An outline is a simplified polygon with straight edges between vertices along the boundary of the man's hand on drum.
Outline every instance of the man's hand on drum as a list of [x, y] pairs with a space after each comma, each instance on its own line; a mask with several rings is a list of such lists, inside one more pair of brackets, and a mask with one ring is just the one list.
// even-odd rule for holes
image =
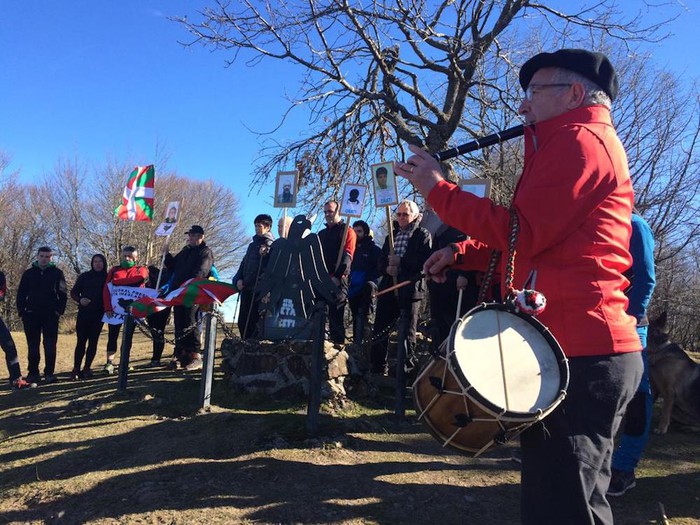
[[448, 267], [454, 264], [455, 257], [454, 252], [450, 246], [448, 246], [435, 252], [428, 258], [423, 267], [423, 272], [426, 277], [438, 283], [443, 283], [447, 281], [446, 272]]
[[409, 180], [420, 193], [426, 198], [432, 189], [439, 181], [444, 180], [440, 167], [436, 159], [428, 152], [414, 145], [409, 145], [409, 149], [414, 154], [404, 162], [394, 162], [394, 172], [399, 175]]

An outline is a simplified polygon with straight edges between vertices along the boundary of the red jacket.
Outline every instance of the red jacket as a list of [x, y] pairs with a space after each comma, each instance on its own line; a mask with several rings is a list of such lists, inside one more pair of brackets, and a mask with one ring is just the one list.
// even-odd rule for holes
[[[519, 217], [520, 227], [516, 249], [514, 285], [516, 289], [525, 287], [529, 277], [533, 279], [527, 286], [543, 293], [547, 300], [546, 310], [537, 318], [553, 332], [568, 357], [614, 354], [642, 350], [633, 318], [626, 314], [627, 300], [623, 292], [629, 283], [622, 273], [631, 266], [632, 259], [628, 250], [631, 232], [632, 185], [629, 175], [626, 155], [612, 125], [608, 109], [601, 105], [578, 108], [525, 130], [525, 167], [515, 190], [513, 205]], [[501, 270], [504, 277], [508, 249], [509, 215], [507, 208], [465, 192], [446, 182], [440, 182], [430, 193], [428, 201], [445, 222], [503, 252]]]
[[111, 282], [113, 286], [145, 287], [145, 284], [149, 276], [147, 267], [137, 265], [130, 268], [123, 268], [120, 266], [115, 266], [108, 272], [103, 291], [104, 312], [112, 312], [111, 296], [107, 285]]

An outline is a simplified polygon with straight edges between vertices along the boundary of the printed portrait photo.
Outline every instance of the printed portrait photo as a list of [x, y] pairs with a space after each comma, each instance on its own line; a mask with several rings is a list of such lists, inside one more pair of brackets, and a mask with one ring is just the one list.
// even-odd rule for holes
[[165, 211], [165, 216], [163, 221], [155, 231], [155, 236], [167, 236], [171, 234], [178, 222], [180, 202], [178, 201], [172, 201], [167, 204]]
[[366, 185], [349, 184], [345, 187], [340, 204], [340, 215], [352, 217], [361, 217], [368, 188]]
[[277, 172], [274, 202], [274, 207], [279, 207], [283, 208], [296, 206], [297, 196], [297, 188], [298, 172], [296, 171]]
[[393, 162], [386, 162], [375, 164], [371, 166], [375, 205], [378, 207], [389, 206], [398, 204], [398, 194], [396, 181], [396, 177], [393, 171]]

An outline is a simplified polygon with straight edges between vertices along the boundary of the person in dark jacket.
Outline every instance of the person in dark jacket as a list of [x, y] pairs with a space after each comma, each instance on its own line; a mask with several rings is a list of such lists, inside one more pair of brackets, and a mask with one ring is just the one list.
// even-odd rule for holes
[[379, 259], [381, 255], [381, 248], [376, 245], [370, 231], [369, 225], [365, 221], [359, 220], [353, 223], [353, 229], [357, 239], [354, 257], [351, 266], [348, 294], [349, 305], [353, 316], [353, 341], [357, 344], [361, 344], [365, 328], [367, 324], [369, 315], [373, 310], [373, 297], [376, 291], [379, 278]]
[[[105, 256], [101, 254], [94, 254], [91, 260], [91, 269], [86, 272], [80, 274], [70, 292], [70, 296], [78, 305], [78, 313], [76, 323], [76, 334], [77, 340], [74, 355], [74, 366], [71, 375], [71, 379], [76, 380], [92, 377], [91, 365], [96, 355], [98, 342], [103, 326], [102, 318], [104, 314], [103, 297], [103, 289], [107, 274], [107, 262]], [[83, 357], [85, 357], [85, 363], [81, 370]]]
[[[164, 244], [165, 264], [171, 274], [168, 284], [168, 289], [173, 290], [179, 287], [186, 281], [192, 278], [208, 278], [214, 261], [213, 251], [204, 243], [204, 229], [199, 225], [194, 225], [186, 232], [187, 238], [187, 244], [176, 256], [170, 255], [168, 243]], [[190, 307], [182, 306], [173, 306], [176, 344], [175, 349], [175, 361], [170, 365], [176, 369], [178, 365], [188, 371], [201, 370], [203, 365], [201, 353], [201, 338], [198, 330], [197, 313], [199, 308], [196, 304]]]
[[[9, 374], [10, 383], [13, 390], [21, 390], [33, 387], [37, 385], [30, 383], [22, 377], [16, 346], [11, 333], [1, 317], [0, 318], [0, 346], [5, 354], [5, 358]], [[0, 271], [0, 302], [5, 300], [7, 290], [6, 285], [6, 278], [4, 272]]]
[[[457, 270], [448, 270], [446, 282], [440, 283], [430, 280], [427, 283], [430, 307], [430, 336], [436, 349], [448, 337], [457, 315], [461, 316], [476, 305], [479, 292], [478, 281], [482, 272]], [[453, 243], [464, 241], [468, 238], [465, 234], [441, 221], [430, 205], [426, 201], [424, 209], [421, 225], [431, 233], [432, 241], [432, 252], [437, 251]], [[462, 301], [459, 305], [460, 288], [462, 292]], [[457, 310], [458, 304], [461, 309], [458, 315]]]
[[326, 223], [325, 228], [319, 231], [318, 235], [321, 245], [326, 268], [334, 284], [339, 287], [342, 293], [340, 301], [335, 305], [329, 305], [328, 320], [331, 341], [342, 345], [345, 340], [344, 314], [348, 287], [348, 278], [354, 254], [356, 242], [355, 232], [347, 227], [344, 221], [342, 221], [339, 212], [339, 203], [333, 200], [325, 203], [323, 209]]
[[45, 360], [44, 375], [44, 382], [48, 384], [56, 382], [55, 369], [59, 317], [65, 312], [68, 294], [64, 273], [52, 263], [53, 250], [47, 246], [43, 246], [38, 249], [36, 261], [23, 273], [17, 290], [16, 303], [19, 315], [22, 319], [28, 348], [28, 375], [27, 379], [29, 383], [39, 383], [40, 345], [43, 336], [43, 344]]
[[232, 281], [239, 291], [239, 305], [238, 326], [242, 339], [256, 338], [258, 334], [259, 308], [259, 300], [256, 296], [256, 288], [267, 264], [269, 251], [274, 238], [270, 232], [272, 224], [272, 217], [266, 214], [260, 214], [254, 220], [255, 233], [243, 259]]
[[374, 341], [371, 351], [371, 373], [387, 374], [388, 354], [388, 331], [396, 319], [403, 316], [408, 318], [407, 337], [407, 363], [411, 363], [416, 340], [416, 329], [420, 306], [425, 290], [425, 281], [420, 277], [423, 265], [431, 253], [431, 237], [429, 232], [420, 226], [419, 210], [416, 202], [405, 200], [399, 204], [396, 212], [397, 220], [393, 225], [392, 231], [389, 235], [393, 235], [394, 255], [389, 253], [389, 236], [385, 240], [382, 250], [379, 267], [382, 272], [379, 291], [394, 285], [394, 281], [416, 280], [413, 284], [402, 287], [395, 293], [388, 293], [378, 297], [374, 331]]

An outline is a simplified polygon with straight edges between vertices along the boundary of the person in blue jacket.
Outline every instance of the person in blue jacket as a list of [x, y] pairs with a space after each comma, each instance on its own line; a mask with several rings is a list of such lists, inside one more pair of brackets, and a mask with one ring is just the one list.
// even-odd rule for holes
[[373, 310], [373, 297], [376, 293], [379, 276], [379, 261], [381, 254], [381, 248], [376, 245], [370, 231], [369, 225], [363, 219], [353, 222], [353, 229], [356, 235], [356, 244], [354, 256], [351, 265], [348, 295], [348, 299], [353, 318], [353, 343], [361, 344], [369, 315]]
[[654, 248], [654, 239], [651, 229], [644, 219], [635, 211], [632, 216], [632, 234], [630, 244], [630, 252], [633, 258], [632, 266], [626, 275], [631, 284], [626, 291], [629, 300], [628, 313], [637, 319], [637, 329], [643, 348], [642, 354], [644, 366], [643, 375], [637, 391], [626, 410], [624, 427], [619, 444], [613, 455], [611, 481], [607, 492], [607, 496], [620, 496], [636, 486], [635, 470], [648, 440], [650, 430], [653, 401], [649, 376], [647, 345], [647, 335], [648, 325], [647, 310], [655, 285]]

